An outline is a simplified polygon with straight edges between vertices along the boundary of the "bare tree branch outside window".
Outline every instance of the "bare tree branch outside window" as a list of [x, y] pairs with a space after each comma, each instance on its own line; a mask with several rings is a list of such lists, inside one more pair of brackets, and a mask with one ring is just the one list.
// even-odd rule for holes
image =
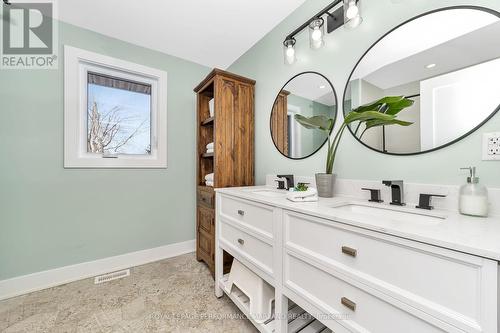
[[[121, 107], [116, 106], [105, 112], [99, 112], [98, 103], [94, 101], [91, 108], [88, 111], [88, 125], [87, 152], [103, 154], [108, 153], [115, 154], [120, 152], [120, 148], [124, 147], [144, 129], [146, 128], [147, 123], [147, 119], [143, 120], [139, 125], [131, 129], [127, 125], [131, 119], [123, 114]], [[151, 154], [151, 149], [149, 145], [143, 149], [145, 154]]]
[[151, 154], [151, 95], [152, 89], [150, 84], [138, 82], [94, 72], [88, 72], [87, 77], [87, 152], [98, 154], [125, 154], [136, 155]]

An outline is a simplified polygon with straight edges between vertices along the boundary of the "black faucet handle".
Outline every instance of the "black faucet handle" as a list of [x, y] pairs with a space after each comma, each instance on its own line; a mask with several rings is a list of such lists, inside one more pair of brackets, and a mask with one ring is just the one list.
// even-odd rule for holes
[[285, 189], [285, 181], [283, 180], [277, 179], [273, 181], [277, 182], [277, 189]]
[[446, 195], [432, 194], [420, 194], [419, 199], [419, 203], [416, 207], [416, 208], [430, 210], [434, 209], [433, 205], [432, 207], [431, 205], [431, 201], [432, 197], [442, 197], [442, 198], [446, 197]]
[[294, 176], [292, 175], [277, 175], [278, 178], [282, 178], [286, 179], [286, 188], [287, 190], [291, 188], [295, 187], [294, 180]]
[[384, 201], [381, 198], [381, 191], [382, 190], [378, 189], [362, 188], [362, 190], [370, 191], [371, 199], [370, 198], [369, 202], [375, 202], [380, 203]]

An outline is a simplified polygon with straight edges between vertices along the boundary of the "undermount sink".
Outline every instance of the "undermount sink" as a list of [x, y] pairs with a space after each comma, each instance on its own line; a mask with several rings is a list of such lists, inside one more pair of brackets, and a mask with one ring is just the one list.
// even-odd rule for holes
[[333, 208], [358, 214], [367, 215], [367, 216], [384, 218], [404, 222], [439, 223], [446, 219], [446, 216], [438, 213], [430, 212], [432, 211], [427, 212], [423, 211], [421, 212], [414, 208], [400, 207], [383, 205], [379, 206], [369, 205], [371, 204], [353, 203], [343, 203], [332, 207]]
[[278, 198], [279, 197], [284, 197], [286, 193], [285, 191], [278, 192], [277, 190], [269, 190], [265, 189], [263, 190], [259, 190], [253, 191], [250, 193], [266, 197]]

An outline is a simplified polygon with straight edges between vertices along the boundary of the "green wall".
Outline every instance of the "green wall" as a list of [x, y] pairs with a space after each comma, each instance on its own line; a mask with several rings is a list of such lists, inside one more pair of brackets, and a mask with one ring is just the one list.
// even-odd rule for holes
[[[168, 168], [159, 170], [148, 169], [124, 170], [72, 170], [63, 168], [63, 65], [61, 60], [59, 70], [0, 70], [0, 191], [0, 280], [35, 272], [193, 239], [195, 235], [195, 96], [192, 89], [210, 71], [206, 67], [164, 54], [130, 44], [66, 24], [60, 24], [60, 45], [66, 44], [168, 71]], [[64, 55], [61, 48], [59, 60]]]
[[[256, 174], [258, 183], [264, 183], [266, 174], [281, 173], [293, 173], [301, 175], [312, 175], [317, 172], [324, 172], [324, 163], [326, 155], [326, 146], [311, 158], [298, 161], [293, 161], [285, 158], [275, 149], [269, 131], [269, 115], [276, 95], [285, 82], [296, 74], [305, 71], [317, 71], [323, 73], [333, 84], [341, 101], [345, 85], [351, 72], [359, 58], [374, 42], [392, 28], [417, 15], [427, 11], [447, 6], [472, 4], [492, 8], [500, 12], [500, 2], [496, 0], [459, 1], [454, 0], [426, 0], [382, 1], [362, 0], [364, 22], [355, 30], [340, 29], [326, 37], [326, 46], [318, 51], [310, 51], [306, 30], [297, 37], [297, 46], [298, 62], [290, 67], [283, 63], [282, 42], [286, 35], [327, 5], [332, 0], [308, 0], [232, 65], [229, 70], [256, 79]], [[385, 155], [369, 150], [353, 139], [350, 133], [344, 134], [334, 171], [342, 178], [377, 180], [386, 179], [403, 179], [409, 182], [448, 184], [460, 184], [464, 182], [464, 173], [459, 171], [458, 167], [476, 165], [482, 181], [489, 186], [500, 187], [500, 162], [481, 162], [481, 151], [482, 133], [492, 131], [500, 131], [500, 114], [497, 114], [492, 120], [475, 133], [458, 143], [438, 151], [418, 156], [398, 157]]]

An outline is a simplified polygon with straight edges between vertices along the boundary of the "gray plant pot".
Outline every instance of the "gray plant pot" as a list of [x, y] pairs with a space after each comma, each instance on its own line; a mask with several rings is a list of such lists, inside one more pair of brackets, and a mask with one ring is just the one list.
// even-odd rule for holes
[[336, 176], [335, 174], [317, 173], [315, 176], [317, 189], [319, 198], [320, 197], [329, 198], [333, 197], [333, 193], [335, 180]]

